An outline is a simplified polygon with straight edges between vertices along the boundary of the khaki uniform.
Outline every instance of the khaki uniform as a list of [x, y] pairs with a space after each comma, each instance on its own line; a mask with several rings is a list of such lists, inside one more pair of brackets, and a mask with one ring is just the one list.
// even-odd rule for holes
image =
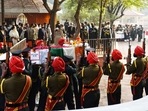
[[82, 83], [83, 85], [81, 99], [81, 106], [84, 108], [97, 107], [99, 104], [100, 96], [99, 83], [103, 73], [101, 67], [97, 66], [99, 65], [93, 64], [91, 64], [87, 67], [83, 68], [79, 75], [78, 74], [78, 78], [82, 78]]
[[59, 72], [54, 73], [52, 76], [48, 76], [46, 80], [46, 86], [48, 89], [48, 98], [47, 98], [45, 111], [54, 110], [63, 110], [65, 109], [65, 105], [63, 100], [63, 96], [69, 84], [69, 79], [67, 75], [66, 77], [66, 74]]
[[123, 64], [119, 61], [117, 60], [110, 64], [105, 63], [103, 67], [104, 74], [107, 75], [108, 75], [108, 80], [107, 95], [108, 105], [118, 104], [121, 103], [121, 84], [120, 84], [122, 77], [123, 79], [123, 74], [125, 70], [125, 68]]
[[[6, 110], [13, 108], [11, 109], [16, 109], [17, 107], [18, 111], [24, 108], [27, 108], [28, 104], [27, 105], [29, 90], [30, 88], [32, 83], [31, 80], [32, 79], [28, 76], [26, 76], [22, 74], [13, 74], [15, 75], [11, 75], [13, 76], [7, 79], [3, 79], [1, 82], [0, 93], [1, 93], [5, 94], [6, 102], [6, 108], [9, 108]], [[27, 89], [23, 88], [26, 86], [26, 78], [28, 81]], [[22, 99], [22, 101], [19, 101], [18, 98], [23, 98]], [[24, 92], [23, 91], [23, 90], [27, 90], [25, 91]], [[23, 95], [20, 97], [21, 94]], [[24, 93], [22, 94], [22, 92]]]
[[131, 66], [127, 66], [127, 70], [126, 74], [132, 74], [132, 77], [130, 82], [131, 86], [132, 93], [133, 97], [133, 101], [134, 100], [142, 98], [143, 88], [142, 81], [143, 83], [142, 79], [143, 77], [143, 73], [145, 69], [146, 64], [145, 66], [145, 62], [144, 58], [140, 57], [137, 57], [133, 62]]

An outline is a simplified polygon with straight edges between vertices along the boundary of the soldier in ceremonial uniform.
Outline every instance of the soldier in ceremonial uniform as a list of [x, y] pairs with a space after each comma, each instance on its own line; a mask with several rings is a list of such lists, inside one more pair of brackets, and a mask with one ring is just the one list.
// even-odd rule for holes
[[123, 74], [125, 70], [123, 63], [122, 63], [118, 60], [122, 59], [122, 55], [120, 51], [116, 49], [114, 49], [112, 53], [112, 61], [114, 62], [110, 63], [106, 63], [105, 61], [103, 68], [104, 74], [107, 75], [108, 75], [108, 82], [107, 93], [108, 105], [118, 104], [121, 103], [121, 84], [120, 84], [122, 77], [123, 79]]
[[69, 84], [69, 78], [66, 74], [62, 73], [65, 69], [65, 64], [64, 60], [60, 57], [55, 57], [53, 61], [52, 66], [53, 67], [55, 72], [54, 73], [52, 76], [48, 76], [46, 79], [46, 86], [48, 89], [48, 96], [46, 102], [45, 111], [58, 110], [64, 110], [65, 108], [64, 99], [63, 101], [63, 96]]
[[98, 107], [97, 106], [99, 105], [100, 95], [100, 91], [98, 86], [103, 73], [102, 69], [98, 64], [99, 60], [97, 56], [94, 52], [89, 52], [87, 58], [87, 60], [89, 64], [89, 66], [83, 68], [77, 77], [82, 78], [83, 87], [82, 88], [81, 102], [81, 106], [84, 108]]
[[136, 57], [136, 58], [131, 65], [129, 64], [127, 64], [127, 70], [126, 74], [132, 74], [132, 77], [130, 82], [131, 86], [131, 91], [133, 96], [133, 100], [136, 100], [143, 97], [142, 95], [143, 91], [142, 78], [143, 80], [143, 73], [145, 69], [145, 62], [143, 57], [144, 55], [144, 51], [142, 47], [138, 46], [137, 46], [134, 51], [134, 57]]
[[[86, 56], [83, 57], [83, 56], [78, 57], [76, 61], [77, 66], [78, 65], [77, 71], [78, 73], [84, 68], [82, 67], [87, 67], [89, 64], [87, 60], [87, 56], [89, 52], [95, 52], [95, 49], [93, 48], [87, 48], [85, 49], [86, 51]], [[78, 109], [81, 109], [81, 101], [82, 87], [82, 78], [78, 78], [78, 86], [79, 92], [77, 96], [77, 98], [80, 98], [78, 99], [77, 100], [76, 108]]]
[[23, 61], [20, 57], [14, 56], [13, 55], [10, 59], [9, 64], [10, 71], [12, 72], [12, 77], [11, 77], [7, 79], [2, 79], [0, 86], [0, 93], [5, 94], [6, 102], [6, 104], [5, 111], [26, 111], [30, 110], [28, 108], [28, 103], [27, 105], [29, 91], [32, 83], [31, 78], [29, 76], [21, 74], [22, 73], [24, 69], [24, 65]]

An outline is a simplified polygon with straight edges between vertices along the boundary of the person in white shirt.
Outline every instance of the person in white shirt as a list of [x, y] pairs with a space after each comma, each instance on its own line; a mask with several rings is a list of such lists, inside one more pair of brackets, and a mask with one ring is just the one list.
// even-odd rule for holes
[[13, 25], [9, 33], [9, 35], [12, 41], [13, 45], [15, 45], [19, 40], [19, 34], [15, 25]]

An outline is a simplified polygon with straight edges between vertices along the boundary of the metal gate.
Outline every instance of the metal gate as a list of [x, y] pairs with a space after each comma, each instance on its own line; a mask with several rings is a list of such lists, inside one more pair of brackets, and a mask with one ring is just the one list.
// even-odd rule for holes
[[116, 45], [117, 39], [113, 39], [109, 38], [110, 39], [106, 38], [102, 38], [104, 39], [86, 39], [86, 43], [87, 41], [90, 46], [91, 47], [96, 49], [96, 54], [99, 56], [103, 56], [104, 54], [105, 52], [106, 54], [107, 49], [111, 47], [111, 51], [116, 48]]

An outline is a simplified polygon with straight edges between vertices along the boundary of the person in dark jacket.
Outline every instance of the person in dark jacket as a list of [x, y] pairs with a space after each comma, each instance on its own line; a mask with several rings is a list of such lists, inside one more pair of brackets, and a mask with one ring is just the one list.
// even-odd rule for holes
[[95, 27], [93, 23], [91, 23], [91, 28], [89, 30], [89, 39], [93, 39], [95, 40], [91, 40], [93, 41], [89, 43], [90, 47], [95, 48], [96, 48], [96, 40], [98, 35], [98, 31], [96, 27]]
[[3, 26], [0, 26], [0, 42], [3, 42], [3, 39], [5, 35], [5, 32]]

